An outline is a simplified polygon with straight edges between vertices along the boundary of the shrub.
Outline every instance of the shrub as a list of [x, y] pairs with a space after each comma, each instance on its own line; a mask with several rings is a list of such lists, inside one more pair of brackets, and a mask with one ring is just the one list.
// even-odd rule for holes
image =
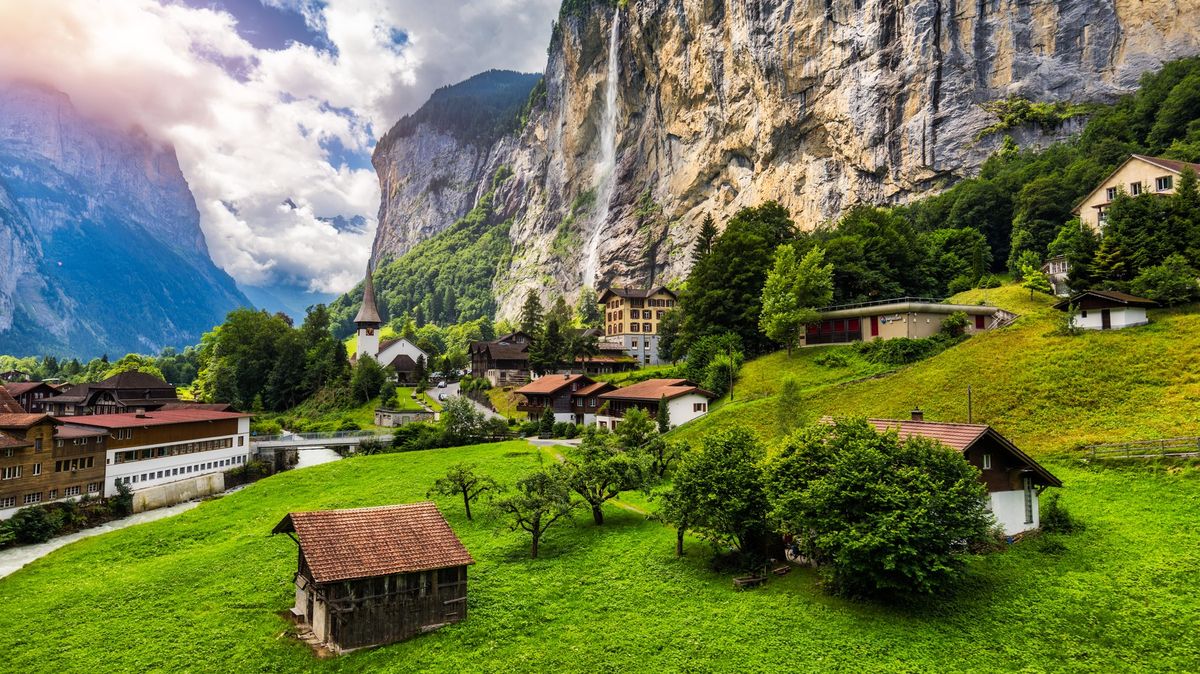
[[428, 422], [415, 422], [396, 427], [393, 431], [392, 447], [397, 451], [416, 451], [444, 446], [444, 435], [438, 425]]
[[842, 349], [832, 349], [824, 352], [814, 358], [814, 362], [819, 365], [830, 368], [837, 368], [849, 366], [849, 358], [847, 353]]
[[539, 434], [540, 425], [538, 421], [525, 421], [520, 424], [519, 431], [520, 434], [525, 437], [532, 437]]
[[117, 494], [109, 498], [109, 503], [112, 513], [118, 517], [123, 517], [133, 513], [133, 499], [132, 492], [129, 486], [120, 482], [116, 482], [115, 487]]
[[352, 419], [347, 417], [343, 417], [338, 424], [336, 430], [339, 431], [354, 431], [361, 430], [361, 426], [357, 422]]
[[955, 311], [945, 318], [942, 322], [940, 329], [941, 333], [950, 337], [957, 337], [963, 335], [969, 323], [966, 313], [962, 311]]
[[372, 438], [361, 440], [358, 446], [357, 453], [363, 455], [371, 455], [384, 453], [391, 447], [379, 439]]
[[11, 525], [11, 519], [9, 520], [0, 520], [0, 550], [16, 543], [16, 537]]
[[885, 340], [876, 340], [857, 344], [855, 348], [869, 361], [880, 364], [896, 366], [913, 363], [933, 356], [956, 343], [955, 339], [941, 335], [928, 338], [920, 339], [900, 338]]
[[740, 351], [734, 351], [731, 358], [730, 354], [723, 353], [717, 354], [711, 361], [706, 370], [705, 377], [701, 380], [704, 387], [710, 391], [718, 398], [729, 392], [731, 384], [742, 364], [743, 356]]
[[1053, 533], [1071, 533], [1082, 529], [1081, 524], [1074, 518], [1060, 501], [1060, 495], [1057, 491], [1047, 496], [1040, 513], [1040, 527], [1043, 531]]
[[567, 422], [557, 422], [553, 424], [552, 431], [553, 438], [567, 438], [572, 436], [567, 434], [574, 433], [574, 424]]
[[59, 532], [62, 524], [62, 515], [55, 518], [45, 508], [38, 506], [31, 506], [20, 509], [11, 519], [10, 525], [17, 541], [24, 544], [41, 543], [49, 540]]
[[256, 419], [251, 423], [250, 430], [253, 435], [277, 435], [281, 434], [283, 428], [280, 421], [272, 419]]
[[1144, 268], [1132, 282], [1131, 290], [1134, 294], [1148, 298], [1165, 305], [1176, 305], [1190, 302], [1200, 296], [1200, 286], [1197, 282], [1197, 271], [1189, 265], [1186, 259], [1181, 254], [1171, 254], [1160, 265]]

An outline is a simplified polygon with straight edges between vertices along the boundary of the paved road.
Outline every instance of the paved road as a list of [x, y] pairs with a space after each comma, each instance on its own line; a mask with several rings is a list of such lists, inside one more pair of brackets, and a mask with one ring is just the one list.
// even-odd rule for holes
[[[446, 388], [439, 388], [435, 385], [429, 391], [429, 395], [435, 399], [439, 399], [439, 394], [443, 394], [447, 397], [459, 395], [459, 382], [448, 382]], [[472, 404], [488, 418], [504, 418], [503, 416], [472, 400]]]

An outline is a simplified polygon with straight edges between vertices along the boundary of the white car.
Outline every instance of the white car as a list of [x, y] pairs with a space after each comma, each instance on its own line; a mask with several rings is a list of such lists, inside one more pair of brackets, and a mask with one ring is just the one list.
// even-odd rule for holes
[[445, 380], [441, 380], [438, 384], [438, 388], [446, 388], [447, 384]]

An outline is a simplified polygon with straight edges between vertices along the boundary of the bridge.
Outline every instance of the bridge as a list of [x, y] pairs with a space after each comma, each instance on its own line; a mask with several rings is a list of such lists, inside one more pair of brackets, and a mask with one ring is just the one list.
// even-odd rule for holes
[[252, 436], [250, 440], [251, 447], [255, 450], [270, 450], [282, 448], [292, 448], [297, 449], [321, 447], [332, 447], [358, 445], [365, 440], [375, 440], [383, 442], [390, 442], [393, 436], [389, 434], [384, 434], [374, 431], [337, 431], [335, 432], [288, 433], [278, 435], [258, 436]]

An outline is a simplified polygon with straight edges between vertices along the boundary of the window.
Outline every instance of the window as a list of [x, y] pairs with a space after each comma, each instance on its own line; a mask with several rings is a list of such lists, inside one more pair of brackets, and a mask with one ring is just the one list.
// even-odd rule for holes
[[1162, 176], [1155, 179], [1155, 187], [1158, 192], [1170, 191], [1173, 187], [1173, 176], [1167, 175], [1169, 176]]
[[[56, 441], [56, 447], [61, 448], [64, 446], [64, 441], [60, 439]], [[77, 441], [73, 441], [73, 444], [77, 444]]]
[[1142, 189], [1142, 184], [1139, 182], [1134, 182], [1129, 184], [1130, 192], [1131, 195], [1134, 196], [1141, 194]]
[[6, 447], [4, 456], [7, 457], [12, 457], [14, 454], [14, 449], [12, 448], [7, 448]]
[[647, 333], [648, 333], [652, 332], [652, 328], [650, 323], [643, 323], [642, 326], [642, 332]]
[[987, 453], [982, 455], [982, 469], [987, 470], [992, 469], [991, 455]]
[[707, 403], [693, 403], [693, 412], [706, 412]]
[[22, 466], [16, 466], [4, 467], [0, 473], [0, 479], [7, 480], [20, 478]]
[[100, 490], [100, 483], [88, 483], [87, 488], [87, 493], [98, 493]]
[[639, 325], [636, 323], [631, 323], [630, 330], [632, 332], [639, 332]]
[[631, 346], [632, 348], [636, 348], [639, 346], [639, 342], [636, 338], [631, 341]]
[[42, 494], [41, 492], [24, 495], [23, 502], [26, 505], [42, 502]]
[[1033, 483], [1032, 478], [1026, 477], [1023, 478], [1024, 494], [1025, 516], [1025, 524], [1031, 524], [1034, 522], [1034, 500]]
[[40, 438], [35, 438], [35, 451], [40, 452], [43, 448], [43, 440]]
[[1117, 193], [1117, 187], [1111, 187], [1106, 189], [1106, 199], [1111, 202], [1116, 199]]
[[1081, 309], [1081, 318], [1086, 318], [1088, 314], [1086, 309]]
[[239, 434], [238, 439], [238, 446], [240, 447], [244, 446], [245, 438], [245, 436], [240, 436]]
[[40, 463], [34, 463], [32, 470], [32, 475], [37, 476], [41, 474], [41, 470], [42, 464]]
[[16, 497], [0, 497], [0, 508], [10, 508], [16, 506]]
[[72, 486], [64, 489], [64, 496], [79, 496], [81, 493], [81, 486]]

